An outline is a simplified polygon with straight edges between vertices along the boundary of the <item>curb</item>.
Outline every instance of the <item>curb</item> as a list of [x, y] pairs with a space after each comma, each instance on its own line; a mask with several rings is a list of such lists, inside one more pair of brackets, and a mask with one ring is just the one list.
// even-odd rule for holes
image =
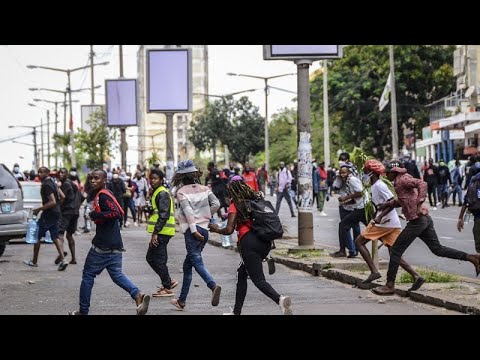
[[[326, 278], [355, 286], [361, 289], [372, 289], [381, 285], [375, 283], [365, 284], [361, 283], [364, 279], [356, 276], [349, 272], [346, 268], [352, 268], [350, 264], [336, 264], [334, 268], [330, 262], [314, 262], [309, 264], [299, 260], [276, 256], [272, 256], [275, 262], [286, 266], [292, 269], [304, 271], [314, 276], [320, 276], [320, 274]], [[404, 297], [408, 297], [413, 301], [427, 304], [471, 315], [480, 315], [480, 308], [474, 306], [462, 304], [452, 300], [447, 297], [440, 294], [432, 295], [422, 292], [414, 291], [412, 292], [396, 287], [395, 294]], [[238, 252], [237, 246], [222, 247], [222, 243], [215, 239], [209, 239], [208, 243], [214, 246], [220, 247]], [[365, 267], [361, 264], [358, 264], [359, 267]], [[344, 268], [340, 270], [339, 266]], [[382, 297], [378, 296], [379, 300]]]

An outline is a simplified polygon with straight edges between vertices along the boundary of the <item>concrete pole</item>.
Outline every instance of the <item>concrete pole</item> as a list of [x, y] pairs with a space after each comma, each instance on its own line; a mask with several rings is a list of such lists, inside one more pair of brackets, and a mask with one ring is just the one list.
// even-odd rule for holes
[[51, 164], [50, 163], [50, 125], [49, 110], [47, 110], [47, 160], [48, 168], [50, 169]]
[[309, 68], [312, 62], [311, 60], [296, 60], [297, 68], [298, 118], [297, 134], [298, 144], [298, 182], [297, 186], [299, 203], [298, 204], [298, 245], [312, 246], [314, 244], [313, 233], [313, 205], [312, 166], [311, 124], [310, 119], [310, 95]]
[[37, 127], [33, 127], [33, 136], [34, 154], [34, 169], [37, 170], [38, 168], [38, 158], [37, 145], [36, 128]]
[[174, 113], [166, 113], [166, 161], [166, 171], [165, 175], [168, 182], [170, 183], [173, 177], [174, 173], [174, 168], [173, 163], [174, 165], [173, 136], [173, 119]]
[[43, 127], [43, 118], [41, 118], [41, 123], [40, 127], [41, 131], [40, 130], [41, 142], [41, 161], [39, 165], [39, 167], [42, 166], [44, 166], [44, 144]]
[[91, 72], [91, 103], [92, 105], [95, 104], [94, 84], [94, 58], [93, 45], [90, 45], [90, 54]]
[[398, 159], [398, 153], [399, 149], [398, 140], [398, 134], [397, 115], [396, 96], [395, 83], [394, 60], [394, 50], [393, 45], [389, 45], [389, 50], [390, 66], [391, 80], [390, 84], [391, 90], [391, 115], [392, 137], [392, 155], [393, 159]]
[[[127, 164], [126, 163], [126, 154], [127, 150], [126, 135], [126, 127], [122, 127], [120, 128], [121, 138], [121, 142], [120, 146], [121, 154], [121, 167], [126, 171]], [[119, 54], [120, 74], [120, 78], [123, 78], [124, 75], [123, 70], [123, 46], [119, 44]]]
[[75, 147], [74, 138], [73, 117], [72, 103], [71, 92], [71, 86], [70, 71], [67, 71], [68, 81], [68, 87], [69, 103], [69, 107], [70, 121], [69, 125], [70, 129], [70, 143], [72, 148], [71, 155], [71, 167], [76, 167], [76, 162]]
[[268, 117], [268, 97], [269, 93], [268, 84], [268, 78], [264, 78], [265, 84], [265, 123], [265, 127], [264, 131], [265, 135], [264, 134], [265, 142], [265, 158], [266, 170], [270, 172], [269, 161], [269, 138]]
[[[59, 102], [55, 102], [55, 135], [58, 135], [58, 113], [57, 111]], [[59, 169], [58, 168], [58, 153], [57, 144], [58, 143], [54, 142], [55, 152], [55, 168]]]
[[328, 97], [327, 65], [327, 61], [325, 58], [323, 61], [323, 102], [324, 124], [324, 161], [327, 169], [330, 164], [330, 146], [329, 123], [328, 99]]

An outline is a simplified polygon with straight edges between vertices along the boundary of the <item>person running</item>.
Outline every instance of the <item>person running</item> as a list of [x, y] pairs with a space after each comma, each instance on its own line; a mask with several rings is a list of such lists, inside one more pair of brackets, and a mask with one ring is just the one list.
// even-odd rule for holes
[[201, 185], [200, 178], [202, 174], [195, 166], [191, 159], [179, 162], [177, 170], [172, 180], [173, 186], [177, 188], [175, 195], [180, 205], [180, 210], [177, 214], [181, 229], [184, 235], [187, 254], [183, 263], [183, 279], [181, 292], [179, 298], [175, 298], [171, 300], [171, 304], [175, 306], [178, 310], [184, 310], [192, 279], [192, 268], [194, 268], [204, 281], [212, 292], [212, 297], [211, 302], [212, 306], [217, 306], [220, 300], [221, 288], [215, 281], [204, 264], [201, 254], [208, 239], [209, 232], [207, 230], [210, 219], [220, 207], [220, 202], [210, 189], [206, 186]]
[[[60, 240], [62, 252], [64, 248], [64, 235], [66, 231], [66, 236], [71, 255], [71, 259], [70, 264], [76, 264], [75, 240], [72, 235], [76, 232], [79, 213], [76, 202], [77, 191], [79, 191], [75, 184], [68, 178], [68, 172], [66, 168], [59, 168], [59, 179], [62, 184], [60, 188], [64, 194], [65, 198], [61, 205], [61, 214], [58, 239]], [[61, 260], [58, 256], [54, 263], [58, 265]], [[68, 252], [64, 252], [64, 256], [66, 256]]]
[[387, 171], [387, 179], [394, 182], [397, 199], [388, 201], [378, 206], [378, 210], [382, 210], [389, 208], [401, 207], [406, 218], [407, 224], [398, 237], [391, 249], [389, 265], [386, 284], [378, 288], [372, 289], [372, 292], [378, 295], [393, 295], [395, 291], [395, 281], [401, 257], [414, 240], [418, 237], [424, 242], [435, 255], [448, 258], [471, 262], [475, 267], [477, 277], [480, 273], [480, 254], [471, 254], [441, 245], [435, 230], [432, 218], [428, 215], [428, 209], [424, 204], [427, 193], [427, 183], [408, 174], [405, 168], [394, 167]]
[[39, 225], [38, 234], [38, 241], [34, 244], [33, 255], [33, 260], [24, 260], [24, 264], [30, 267], [38, 267], [38, 257], [41, 243], [40, 240], [45, 236], [47, 231], [49, 231], [51, 238], [54, 242], [59, 255], [58, 271], [64, 271], [68, 265], [64, 258], [63, 247], [58, 238], [59, 231], [58, 224], [60, 217], [60, 192], [54, 180], [49, 176], [50, 170], [45, 167], [40, 167], [38, 170], [38, 175], [42, 182], [40, 191], [42, 199], [42, 206], [33, 210], [32, 212], [35, 217], [42, 210], [42, 215], [38, 221]]
[[292, 179], [292, 174], [288, 168], [286, 167], [284, 162], [279, 162], [280, 168], [277, 174], [277, 178], [275, 192], [277, 194], [276, 209], [277, 214], [279, 214], [282, 199], [285, 198], [288, 205], [291, 213], [291, 217], [296, 217], [293, 208], [289, 191], [291, 187]]
[[147, 232], [151, 234], [151, 238], [146, 256], [146, 260], [152, 269], [159, 275], [162, 285], [156, 293], [151, 296], [155, 297], [165, 297], [174, 295], [172, 289], [178, 285], [178, 282], [174, 280], [170, 277], [167, 265], [168, 258], [167, 247], [169, 241], [175, 234], [174, 202], [167, 190], [163, 185], [164, 173], [159, 169], [153, 169], [150, 174], [150, 181], [154, 191], [152, 198], [153, 213], [148, 220]]
[[85, 261], [80, 289], [79, 300], [79, 310], [69, 312], [69, 315], [88, 315], [90, 306], [91, 295], [95, 279], [106, 268], [113, 282], [123, 289], [128, 292], [136, 304], [136, 311], [137, 315], [144, 315], [147, 313], [150, 299], [150, 295], [143, 294], [138, 287], [122, 272], [122, 254], [125, 250], [123, 246], [119, 223], [124, 214], [122, 207], [115, 198], [111, 191], [105, 189], [107, 178], [107, 173], [103, 170], [98, 169], [93, 171], [91, 181], [92, 187], [96, 192], [93, 204], [94, 208], [89, 215], [96, 225], [96, 233], [92, 241], [92, 245]]
[[228, 212], [228, 222], [226, 228], [220, 229], [217, 224], [209, 224], [210, 231], [216, 233], [224, 235], [231, 235], [236, 227], [238, 234], [238, 247], [241, 259], [240, 265], [237, 270], [237, 279], [235, 303], [233, 313], [227, 313], [240, 316], [247, 292], [247, 280], [249, 276], [256, 287], [263, 293], [279, 305], [283, 315], [292, 315], [291, 304], [291, 297], [278, 294], [266, 280], [263, 271], [262, 261], [267, 255], [271, 248], [271, 243], [259, 240], [252, 230], [252, 222], [249, 216], [248, 209], [248, 201], [263, 197], [261, 193], [253, 191], [240, 176], [235, 176], [230, 180], [227, 190], [232, 202], [229, 207]]
[[[361, 234], [356, 239], [357, 250], [358, 250], [370, 269], [371, 273], [363, 283], [369, 283], [381, 277], [381, 275], [376, 268], [374, 264], [371, 256], [365, 245], [368, 241], [380, 239], [390, 252], [393, 245], [401, 231], [401, 224], [397, 212], [388, 208], [381, 211], [377, 211], [375, 216]], [[392, 200], [394, 196], [385, 183], [381, 180], [380, 176], [385, 170], [384, 165], [378, 161], [373, 159], [367, 161], [364, 166], [363, 171], [366, 175], [371, 186], [371, 191], [372, 201], [375, 207], [388, 201]], [[414, 282], [409, 291], [414, 291], [419, 289], [425, 281], [407, 262], [400, 258], [400, 266], [410, 274], [414, 278]]]

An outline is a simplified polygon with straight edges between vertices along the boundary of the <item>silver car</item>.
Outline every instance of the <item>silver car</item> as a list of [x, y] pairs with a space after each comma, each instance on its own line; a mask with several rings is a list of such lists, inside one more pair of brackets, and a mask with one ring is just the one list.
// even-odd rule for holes
[[28, 215], [28, 219], [31, 219], [33, 215], [32, 210], [42, 206], [41, 187], [41, 182], [26, 181], [20, 183], [23, 191], [23, 208], [27, 211]]
[[4, 164], [0, 164], [0, 256], [3, 254], [6, 244], [10, 239], [17, 238], [22, 238], [26, 235], [27, 225], [27, 213], [23, 207], [23, 194], [19, 183], [10, 171]]

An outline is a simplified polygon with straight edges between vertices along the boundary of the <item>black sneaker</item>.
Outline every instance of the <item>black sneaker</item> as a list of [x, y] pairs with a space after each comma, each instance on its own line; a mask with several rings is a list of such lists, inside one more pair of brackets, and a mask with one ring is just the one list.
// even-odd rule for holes
[[270, 256], [267, 260], [268, 267], [268, 271], [270, 275], [274, 274], [276, 269], [275, 266], [275, 260], [271, 257]]
[[217, 306], [219, 303], [221, 291], [221, 286], [217, 285], [216, 285], [214, 289], [212, 291], [212, 298], [211, 302], [212, 306]]
[[337, 257], [335, 258], [341, 257], [345, 257], [347, 256], [345, 252], [338, 251], [336, 252], [328, 254], [332, 257]]
[[58, 271], [64, 271], [68, 265], [68, 261], [67, 263], [65, 260], [61, 262], [58, 267]]

